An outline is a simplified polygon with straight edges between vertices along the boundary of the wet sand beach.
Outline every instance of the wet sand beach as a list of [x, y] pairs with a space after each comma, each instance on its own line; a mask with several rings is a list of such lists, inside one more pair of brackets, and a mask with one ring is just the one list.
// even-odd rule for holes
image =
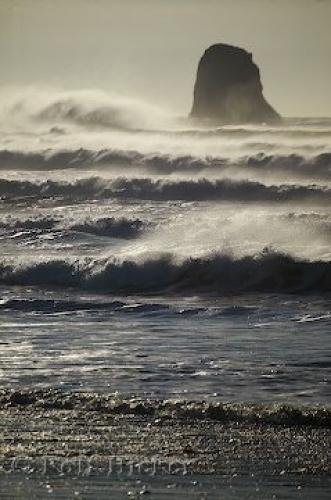
[[30, 489], [33, 498], [42, 498], [45, 494], [59, 498], [92, 498], [121, 498], [127, 496], [138, 496], [156, 493], [159, 498], [167, 498], [176, 491], [175, 498], [183, 494], [198, 498], [235, 498], [234, 494], [244, 488], [244, 498], [292, 498], [291, 495], [309, 496], [312, 486], [315, 496], [319, 490], [319, 498], [326, 498], [329, 491], [330, 464], [328, 460], [330, 445], [330, 409], [321, 407], [299, 408], [283, 405], [244, 405], [198, 402], [140, 400], [80, 393], [65, 393], [58, 391], [7, 391], [0, 394], [0, 449], [2, 493], [12, 492], [14, 499]]

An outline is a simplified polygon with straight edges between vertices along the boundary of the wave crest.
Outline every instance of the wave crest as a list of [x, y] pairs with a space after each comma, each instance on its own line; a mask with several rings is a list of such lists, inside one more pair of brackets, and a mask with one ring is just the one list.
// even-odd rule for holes
[[71, 231], [85, 233], [105, 237], [129, 239], [138, 237], [147, 228], [148, 224], [139, 219], [132, 219], [109, 217], [104, 217], [96, 219], [87, 218], [79, 221], [73, 221], [47, 216], [43, 217], [39, 217], [23, 219], [17, 219], [12, 217], [8, 217], [4, 220], [0, 220], [0, 231], [3, 230], [7, 233], [19, 230], [20, 231], [36, 232], [38, 233], [48, 231]]
[[309, 156], [294, 154], [285, 155], [279, 154], [272, 155], [261, 153], [236, 157], [216, 157], [166, 154], [156, 153], [144, 154], [137, 151], [109, 149], [97, 150], [81, 149], [74, 150], [47, 150], [39, 152], [29, 152], [0, 150], [0, 169], [47, 170], [74, 168], [84, 168], [120, 166], [128, 168], [133, 167], [139, 167], [161, 175], [173, 174], [198, 173], [209, 169], [214, 173], [220, 173], [234, 170], [238, 171], [271, 174], [280, 173], [301, 178], [331, 180], [331, 153], [327, 152]]
[[196, 181], [191, 180], [155, 181], [149, 178], [118, 178], [112, 181], [96, 177], [83, 178], [71, 183], [48, 180], [43, 182], [35, 182], [16, 180], [0, 179], [0, 196], [5, 202], [23, 198], [47, 198], [58, 197], [71, 200], [82, 200], [114, 198], [165, 201], [171, 200], [200, 201], [216, 200], [223, 201], [254, 202], [296, 202], [307, 201], [319, 204], [329, 204], [331, 200], [331, 189], [314, 185], [304, 186], [289, 185], [269, 186], [256, 182], [244, 180], [240, 181], [225, 179], [211, 181], [203, 178]]
[[0, 283], [8, 285], [49, 286], [74, 287], [102, 292], [116, 293], [120, 292], [131, 293], [170, 292], [181, 293], [212, 291], [220, 294], [252, 291], [261, 292], [293, 292], [297, 293], [309, 291], [324, 292], [331, 292], [331, 262], [298, 260], [283, 254], [266, 251], [256, 256], [248, 256], [236, 259], [228, 255], [215, 254], [198, 258], [189, 258], [179, 263], [170, 255], [163, 255], [142, 260], [111, 260], [93, 261], [89, 259], [72, 262], [58, 260], [19, 265], [4, 263], [0, 264]]
[[1, 110], [3, 116], [9, 117], [11, 121], [16, 120], [19, 124], [34, 122], [46, 123], [59, 130], [64, 124], [89, 128], [93, 127], [129, 130], [159, 128], [161, 123], [167, 123], [171, 120], [166, 113], [159, 108], [140, 100], [119, 95], [109, 94], [100, 90], [58, 91], [46, 89], [30, 89], [11, 90], [4, 93], [3, 98], [6, 103]]

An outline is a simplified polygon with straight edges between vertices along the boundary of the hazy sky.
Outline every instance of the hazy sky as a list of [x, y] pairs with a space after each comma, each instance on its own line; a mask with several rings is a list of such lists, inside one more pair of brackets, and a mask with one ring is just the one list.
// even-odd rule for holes
[[167, 106], [180, 113], [187, 113], [190, 108], [197, 63], [205, 48], [216, 42], [235, 44], [252, 51], [255, 60], [260, 67], [266, 96], [274, 107], [285, 116], [318, 115], [331, 116], [331, 0], [0, 0], [0, 47], [1, 85], [49, 84], [69, 88], [100, 88], [128, 95], [140, 96], [147, 100]]

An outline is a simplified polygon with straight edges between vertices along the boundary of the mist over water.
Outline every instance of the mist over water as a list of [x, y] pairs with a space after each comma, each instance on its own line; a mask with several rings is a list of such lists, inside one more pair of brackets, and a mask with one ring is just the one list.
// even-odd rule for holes
[[[129, 98], [112, 96], [100, 91], [58, 91], [32, 88], [21, 90], [4, 90], [1, 96], [0, 184], [4, 217], [11, 212], [16, 201], [27, 206], [30, 220], [32, 216], [52, 217], [62, 202], [61, 217], [73, 219], [85, 203], [93, 219], [93, 210], [100, 219], [100, 207], [96, 206], [95, 200], [102, 202], [105, 215], [115, 205], [116, 216], [127, 215], [129, 201], [130, 211], [137, 210], [153, 223], [154, 229], [140, 235], [140, 240], [128, 248], [128, 256], [147, 248], [155, 252], [171, 251], [185, 257], [212, 252], [231, 252], [235, 255], [253, 255], [267, 247], [275, 251], [287, 252], [293, 257], [302, 256], [311, 259], [329, 259], [331, 186], [331, 119], [289, 120], [281, 127], [256, 126], [236, 127], [198, 127], [183, 117], [171, 116], [169, 112]], [[125, 256], [126, 248], [120, 248], [120, 254]], [[71, 202], [79, 204], [66, 210]], [[52, 203], [48, 212], [43, 205]], [[109, 254], [117, 252], [111, 247]]]

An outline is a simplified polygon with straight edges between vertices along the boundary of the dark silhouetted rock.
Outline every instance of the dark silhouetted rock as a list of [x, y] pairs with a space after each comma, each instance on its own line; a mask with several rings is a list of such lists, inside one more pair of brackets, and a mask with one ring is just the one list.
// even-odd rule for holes
[[191, 114], [191, 118], [211, 120], [216, 123], [223, 124], [256, 123], [267, 123], [276, 124], [281, 122], [280, 115], [268, 104], [263, 95], [259, 69], [252, 59], [252, 54], [240, 48], [224, 44], [216, 44], [206, 50], [199, 63], [194, 91], [194, 100]]

